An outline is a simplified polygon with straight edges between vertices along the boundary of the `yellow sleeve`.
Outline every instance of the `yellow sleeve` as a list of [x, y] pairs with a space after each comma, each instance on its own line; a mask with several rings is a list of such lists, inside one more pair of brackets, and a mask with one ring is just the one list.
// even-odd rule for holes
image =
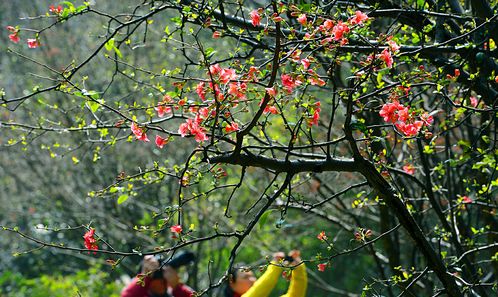
[[242, 297], [267, 297], [271, 292], [275, 286], [283, 270], [281, 267], [270, 264], [264, 274], [259, 278], [257, 280], [253, 285], [247, 292], [242, 295]]
[[306, 296], [307, 284], [307, 276], [306, 267], [303, 263], [294, 269], [291, 274], [291, 278], [289, 288], [286, 294], [281, 297], [304, 297]]

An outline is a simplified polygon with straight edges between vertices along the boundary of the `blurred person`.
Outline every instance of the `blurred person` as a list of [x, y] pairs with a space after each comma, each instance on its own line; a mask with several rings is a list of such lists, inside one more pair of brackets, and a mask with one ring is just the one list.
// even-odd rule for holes
[[274, 260], [268, 266], [264, 274], [258, 279], [254, 276], [253, 272], [239, 265], [233, 266], [229, 274], [228, 283], [224, 289], [223, 293], [223, 297], [267, 297], [271, 293], [284, 269], [277, 263], [281, 263], [283, 259], [291, 266], [299, 265], [291, 271], [289, 287], [287, 293], [281, 297], [305, 297], [307, 288], [307, 277], [306, 268], [300, 257], [300, 252], [296, 250], [289, 252], [289, 257], [285, 257], [285, 254], [281, 252], [274, 254]]
[[[121, 297], [190, 297], [194, 292], [194, 290], [181, 282], [177, 270], [178, 267], [187, 264], [174, 262], [175, 260], [161, 264], [157, 257], [150, 255], [144, 257], [139, 276], [135, 276], [129, 284], [125, 287], [121, 293]], [[186, 258], [193, 257], [193, 254], [189, 254], [185, 257], [185, 253], [175, 258], [177, 259], [181, 257]], [[194, 260], [193, 259], [187, 259], [189, 261]], [[180, 259], [181, 261], [185, 259]]]

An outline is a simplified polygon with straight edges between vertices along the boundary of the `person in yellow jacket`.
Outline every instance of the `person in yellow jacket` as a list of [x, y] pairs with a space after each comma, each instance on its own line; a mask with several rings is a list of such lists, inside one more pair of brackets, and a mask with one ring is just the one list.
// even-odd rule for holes
[[[231, 272], [229, 276], [229, 285], [225, 288], [224, 297], [266, 297], [270, 294], [284, 270], [279, 264], [285, 255], [282, 253], [276, 253], [273, 260], [268, 267], [264, 274], [257, 280], [252, 272], [252, 271], [239, 267], [235, 267]], [[292, 251], [289, 255], [294, 259], [290, 266], [299, 265], [292, 269], [288, 291], [283, 297], [303, 297], [306, 295], [307, 285], [307, 276], [305, 264], [301, 261], [299, 251]]]

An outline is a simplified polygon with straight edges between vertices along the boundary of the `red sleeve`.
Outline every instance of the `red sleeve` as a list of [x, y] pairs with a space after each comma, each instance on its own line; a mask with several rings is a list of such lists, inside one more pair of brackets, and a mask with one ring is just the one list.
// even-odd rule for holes
[[144, 281], [145, 286], [142, 286], [142, 285], [138, 283], [138, 278], [134, 277], [132, 281], [125, 287], [121, 293], [121, 297], [147, 297], [148, 295], [148, 288], [150, 284], [150, 278], [145, 276]]
[[174, 288], [172, 292], [173, 297], [191, 297], [194, 292], [191, 288], [184, 284], [180, 284]]

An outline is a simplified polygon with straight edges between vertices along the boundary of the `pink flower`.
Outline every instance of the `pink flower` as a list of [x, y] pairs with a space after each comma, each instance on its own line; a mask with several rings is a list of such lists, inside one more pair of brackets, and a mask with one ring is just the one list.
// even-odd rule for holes
[[209, 139], [207, 135], [206, 134], [202, 128], [201, 130], [197, 130], [192, 132], [196, 141], [196, 142], [200, 142], [207, 141]]
[[164, 95], [162, 102], [159, 103], [157, 107], [153, 108], [157, 111], [159, 117], [163, 117], [166, 113], [172, 112], [170, 111], [172, 110], [170, 106], [166, 106], [166, 104], [173, 102], [172, 101], [171, 97], [168, 95]]
[[277, 93], [274, 87], [270, 88], [265, 88], [265, 89], [269, 96], [274, 97], [275, 97]]
[[413, 175], [415, 172], [415, 167], [411, 164], [407, 164], [403, 166], [403, 171], [407, 173], [408, 174]]
[[204, 88], [205, 87], [205, 83], [204, 82], [200, 82], [196, 87], [196, 92], [203, 102], [206, 98], [206, 92]]
[[472, 199], [467, 196], [462, 196], [464, 197], [461, 197], [463, 203], [468, 204], [468, 203], [472, 203], [473, 201]]
[[420, 117], [423, 122], [425, 126], [431, 126], [433, 124], [434, 120], [433, 116], [429, 115], [426, 111], [425, 113], [423, 113]]
[[212, 38], [215, 39], [217, 39], [221, 37], [221, 32], [217, 31], [213, 32]]
[[310, 64], [310, 63], [309, 59], [306, 58], [301, 60], [301, 64], [302, 64], [304, 69], [307, 70], [309, 68]]
[[19, 38], [18, 33], [12, 33], [14, 34], [9, 34], [9, 36], [8, 36], [11, 41], [15, 43], [18, 43], [20, 40], [20, 36]]
[[333, 27], [332, 32], [333, 36], [334, 34], [334, 40], [337, 41], [341, 40], [342, 39], [344, 34], [349, 32], [350, 30], [346, 23], [344, 23], [341, 21], [340, 21]]
[[326, 263], [322, 263], [317, 265], [318, 271], [323, 272], [324, 272], [327, 266], [327, 265]]
[[283, 74], [281, 75], [282, 85], [286, 88], [289, 93], [292, 92], [293, 88], [297, 87], [296, 86], [301, 84], [301, 82], [294, 79], [291, 75]]
[[423, 122], [421, 121], [416, 121], [413, 123], [406, 124], [405, 122], [399, 122], [395, 123], [396, 128], [407, 136], [413, 136], [417, 135], [423, 125]]
[[258, 68], [254, 66], [250, 66], [249, 70], [247, 74], [247, 78], [248, 80], [257, 82], [258, 80], [257, 76], [256, 75], [260, 73], [260, 72]]
[[189, 134], [194, 135], [197, 142], [200, 142], [205, 141], [209, 139], [206, 134], [204, 128], [199, 123], [203, 120], [199, 117], [196, 117], [195, 121], [191, 119], [189, 119], [184, 123], [182, 123], [179, 127], [178, 133], [183, 137], [187, 136]]
[[306, 14], [300, 14], [298, 18], [297, 17], [297, 21], [302, 25], [305, 26], [307, 22], [307, 18]]
[[478, 99], [476, 97], [472, 96], [471, 95], [470, 100], [471, 106], [475, 108], [476, 106], [477, 108], [478, 103]]
[[397, 101], [393, 101], [393, 103], [387, 103], [383, 105], [379, 114], [383, 118], [385, 122], [389, 122], [394, 123], [398, 120], [398, 116], [397, 111], [404, 109], [404, 106], [402, 105]]
[[324, 23], [323, 25], [324, 29], [329, 30], [333, 28], [334, 24], [333, 20], [327, 19]]
[[167, 106], [165, 106], [161, 104], [157, 107], [155, 107], [155, 109], [157, 112], [159, 117], [162, 117], [167, 113], [171, 112], [171, 107]]
[[232, 80], [236, 80], [238, 78], [234, 69], [226, 68], [222, 68], [220, 74], [220, 81], [225, 84]]
[[28, 48], [36, 48], [40, 46], [41, 45], [39, 41], [37, 40], [39, 39], [27, 39]]
[[162, 138], [161, 136], [157, 135], [156, 134], [155, 142], [156, 146], [160, 148], [164, 148], [162, 147], [167, 144], [169, 140], [168, 138]]
[[148, 139], [146, 134], [143, 129], [144, 128], [139, 127], [134, 121], [131, 125], [131, 130], [138, 140], [140, 140], [145, 142], [149, 142], [149, 139]]
[[275, 106], [271, 105], [267, 105], [264, 110], [264, 113], [279, 114], [279, 111], [278, 110]]
[[310, 84], [313, 85], [323, 86], [327, 83], [325, 81], [317, 76], [313, 76], [309, 78]]
[[221, 66], [218, 64], [214, 64], [209, 67], [209, 70], [210, 74], [214, 76], [219, 74], [221, 71]]
[[252, 25], [256, 27], [257, 26], [259, 26], [261, 21], [261, 17], [257, 10], [253, 10], [250, 14]]
[[180, 234], [182, 231], [183, 230], [181, 225], [175, 225], [170, 227], [170, 231], [173, 233]]
[[90, 230], [85, 233], [83, 237], [84, 239], [84, 244], [87, 250], [98, 250], [97, 240], [94, 238], [95, 229], [91, 228]]
[[317, 237], [320, 241], [324, 241], [327, 240], [327, 237], [324, 231], [321, 231], [317, 236]]
[[180, 137], [184, 137], [188, 135], [190, 130], [189, 131], [188, 124], [189, 126], [188, 122], [186, 123], [182, 123], [179, 127], [178, 133], [182, 136]]
[[229, 86], [228, 94], [232, 95], [240, 99], [245, 99], [245, 95], [247, 88], [247, 84], [238, 82], [239, 83], [230, 83]]
[[11, 32], [14, 33], [18, 32], [18, 31], [15, 27], [11, 26], [6, 26], [6, 29]]
[[397, 53], [395, 52], [399, 51], [400, 46], [396, 43], [397, 42], [393, 40], [389, 40], [388, 39], [387, 44], [389, 44], [389, 47], [393, 53]]
[[386, 65], [388, 68], [392, 68], [393, 63], [393, 59], [391, 55], [391, 52], [386, 49], [384, 49], [378, 57], [379, 58], [384, 61]]
[[368, 20], [368, 16], [362, 12], [360, 11], [356, 11], [354, 17], [352, 17], [350, 23], [354, 25], [357, 24], [362, 24], [364, 21]]
[[310, 123], [310, 126], [317, 125], [318, 127], [318, 124], [320, 116], [319, 114], [321, 110], [320, 108], [316, 108], [314, 111], [314, 113], [312, 119]]
[[239, 127], [237, 123], [235, 122], [230, 123], [232, 124], [228, 124], [225, 128], [225, 132], [228, 133], [232, 132], [240, 130], [239, 129]]

